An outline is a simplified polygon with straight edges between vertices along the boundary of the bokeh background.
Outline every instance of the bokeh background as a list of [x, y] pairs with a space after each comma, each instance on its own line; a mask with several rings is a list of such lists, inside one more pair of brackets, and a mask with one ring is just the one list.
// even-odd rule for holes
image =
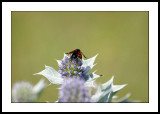
[[[50, 11], [46, 12], [22, 11], [11, 11], [11, 74], [11, 82], [12, 88], [14, 83], [21, 81], [28, 81], [34, 85], [42, 78], [44, 78], [46, 83], [50, 84], [48, 80], [42, 76], [32, 74], [42, 71], [46, 65], [50, 66], [59, 71], [56, 59], [62, 59], [64, 53], [71, 51], [77, 48], [81, 49], [85, 56], [89, 58], [94, 56], [98, 53], [99, 54], [95, 62], [97, 65], [93, 68], [91, 72], [97, 70], [96, 74], [103, 74], [103, 77], [98, 78], [96, 81], [98, 83], [104, 83], [110, 79], [114, 74], [114, 84], [128, 84], [117, 95], [119, 99], [128, 93], [132, 93], [131, 94], [130, 100], [138, 100], [141, 102], [149, 102], [148, 94], [149, 90], [148, 86], [149, 82], [148, 59], [148, 24], [149, 12], [145, 11], [109, 11], [111, 12], [105, 11], [92, 12], [84, 11], [85, 12], [77, 11]], [[39, 102], [55, 102], [58, 97], [58, 85], [50, 85], [45, 89], [40, 97]]]

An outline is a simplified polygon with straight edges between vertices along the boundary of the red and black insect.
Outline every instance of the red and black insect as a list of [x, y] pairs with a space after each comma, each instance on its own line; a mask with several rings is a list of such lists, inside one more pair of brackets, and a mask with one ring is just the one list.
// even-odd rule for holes
[[76, 59], [77, 58], [82, 59], [82, 55], [86, 58], [84, 54], [82, 53], [80, 49], [76, 49], [68, 53], [65, 54], [72, 54], [71, 57], [71, 59]]
[[[65, 54], [73, 54], [71, 56], [71, 60], [74, 59], [78, 58], [81, 59], [82, 59], [82, 55], [86, 58], [84, 54], [82, 53], [80, 49], [76, 49], [68, 53]], [[100, 75], [98, 76], [102, 76], [104, 75]]]

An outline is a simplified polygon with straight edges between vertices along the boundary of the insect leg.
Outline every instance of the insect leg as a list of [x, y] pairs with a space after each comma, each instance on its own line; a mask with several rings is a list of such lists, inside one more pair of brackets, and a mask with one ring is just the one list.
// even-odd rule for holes
[[82, 52], [81, 52], [84, 57], [87, 58]]

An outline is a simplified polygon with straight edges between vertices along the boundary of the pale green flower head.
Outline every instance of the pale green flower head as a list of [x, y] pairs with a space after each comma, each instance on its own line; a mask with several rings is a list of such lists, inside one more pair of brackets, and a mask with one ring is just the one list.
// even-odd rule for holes
[[13, 102], [36, 102], [38, 99], [40, 94], [46, 86], [46, 85], [43, 79], [41, 79], [34, 87], [31, 83], [24, 81], [15, 83], [12, 89], [12, 94]]

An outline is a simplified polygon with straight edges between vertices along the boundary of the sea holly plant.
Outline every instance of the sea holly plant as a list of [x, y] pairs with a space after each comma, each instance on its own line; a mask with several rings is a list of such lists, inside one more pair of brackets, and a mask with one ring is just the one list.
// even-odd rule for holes
[[113, 81], [114, 77], [112, 77], [109, 81], [103, 84], [99, 84], [99, 85], [95, 94], [91, 97], [93, 103], [94, 102], [112, 102], [112, 99], [115, 94], [124, 87], [126, 86], [126, 84], [122, 85], [113, 85]]
[[84, 59], [80, 60], [78, 58], [74, 59], [71, 59], [68, 55], [64, 54], [64, 58], [61, 60], [57, 60], [59, 68], [59, 70], [57, 71], [53, 68], [49, 66], [45, 65], [45, 69], [44, 70], [40, 72], [35, 74], [36, 75], [42, 75], [47, 78], [50, 82], [52, 84], [62, 84], [65, 79], [68, 78], [76, 77], [81, 79], [85, 80], [85, 85], [88, 87], [94, 87], [94, 83], [95, 79], [101, 76], [102, 75], [99, 75], [95, 74], [95, 72], [87, 74], [95, 65], [94, 62], [97, 56], [97, 55], [89, 59], [85, 60]]
[[[95, 74], [95, 72], [91, 73], [89, 73], [90, 71], [96, 64], [94, 64], [96, 58], [98, 54], [91, 58], [85, 60], [82, 58], [83, 59], [76, 58], [72, 58], [72, 56], [64, 54], [64, 56], [62, 60], [57, 60], [58, 66], [59, 66], [59, 70], [57, 71], [53, 68], [49, 66], [45, 65], [45, 69], [38, 73], [33, 74], [36, 75], [41, 75], [47, 78], [50, 82], [50, 84], [56, 84], [60, 85], [59, 92], [59, 96], [57, 101], [55, 102], [111, 102], [114, 100], [115, 96], [116, 93], [126, 86], [126, 84], [122, 85], [113, 85], [113, 81], [114, 77], [113, 77], [108, 81], [106, 83], [100, 84], [97, 86], [95, 86], [95, 80], [100, 77], [102, 76], [100, 75]], [[127, 101], [128, 97], [125, 97], [124, 100]], [[120, 102], [123, 102], [123, 99], [121, 99]], [[94, 92], [90, 91], [93, 90], [94, 90]]]

